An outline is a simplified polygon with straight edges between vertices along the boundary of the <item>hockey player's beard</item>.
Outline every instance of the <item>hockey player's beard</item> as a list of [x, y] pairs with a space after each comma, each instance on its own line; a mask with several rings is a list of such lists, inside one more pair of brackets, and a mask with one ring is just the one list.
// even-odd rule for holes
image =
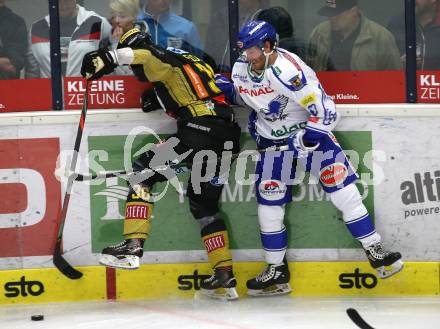
[[[269, 53], [264, 53], [263, 56], [264, 58], [261, 57], [256, 61], [249, 62], [248, 67], [248, 72], [250, 76], [251, 76], [253, 81], [258, 82], [256, 81], [260, 81], [263, 79], [264, 73], [268, 66], [269, 62], [269, 56], [273, 53], [274, 49]], [[255, 67], [258, 66], [262, 68]]]
[[251, 71], [256, 74], [259, 75], [265, 70], [263, 69], [258, 69], [253, 67], [255, 66], [251, 64]]
[[261, 58], [261, 57], [257, 60], [259, 61], [254, 61], [250, 63], [251, 71], [255, 73], [260, 74], [264, 71], [265, 63], [265, 57]]
[[264, 74], [264, 69], [259, 70], [255, 68], [254, 69], [254, 64], [250, 63], [248, 63], [247, 69], [248, 73], [251, 78], [252, 81], [256, 82], [260, 82]]

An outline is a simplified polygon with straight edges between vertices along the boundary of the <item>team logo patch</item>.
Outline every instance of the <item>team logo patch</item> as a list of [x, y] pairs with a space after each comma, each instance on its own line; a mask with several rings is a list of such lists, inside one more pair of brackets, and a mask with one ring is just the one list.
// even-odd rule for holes
[[335, 164], [329, 165], [323, 168], [320, 172], [320, 180], [323, 185], [327, 187], [333, 187], [343, 183], [343, 182], [348, 175], [348, 170], [344, 163], [336, 163]]
[[305, 85], [305, 84], [300, 74], [297, 75], [289, 80], [289, 83], [293, 86], [295, 90], [299, 90], [303, 88]]
[[265, 180], [260, 183], [258, 187], [260, 196], [269, 201], [273, 201], [280, 200], [285, 196], [287, 189], [285, 183], [282, 182], [278, 180]]
[[215, 108], [215, 104], [210, 100], [205, 102], [205, 106], [210, 110], [214, 110]]
[[291, 84], [298, 88], [302, 85], [301, 79], [300, 79], [298, 75], [297, 77], [293, 78], [290, 80]]
[[284, 120], [287, 116], [288, 115], [283, 113], [288, 103], [289, 100], [290, 99], [282, 95], [278, 95], [278, 96], [270, 101], [268, 105], [268, 109], [261, 109], [259, 110], [265, 114], [265, 120], [272, 122], [279, 120]]

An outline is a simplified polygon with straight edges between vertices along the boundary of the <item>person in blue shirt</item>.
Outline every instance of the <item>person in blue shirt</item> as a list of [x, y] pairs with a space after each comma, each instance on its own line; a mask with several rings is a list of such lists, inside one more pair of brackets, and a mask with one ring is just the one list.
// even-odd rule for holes
[[154, 43], [164, 48], [171, 47], [187, 51], [199, 57], [202, 57], [203, 53], [201, 49], [201, 43], [198, 31], [194, 23], [170, 11], [170, 0], [147, 0], [143, 8], [142, 12], [138, 17], [139, 20], [143, 20], [148, 24], [149, 32]]

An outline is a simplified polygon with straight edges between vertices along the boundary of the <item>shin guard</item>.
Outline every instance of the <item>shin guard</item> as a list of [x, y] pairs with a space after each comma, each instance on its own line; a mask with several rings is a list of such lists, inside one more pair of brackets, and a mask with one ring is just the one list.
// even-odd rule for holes
[[225, 223], [223, 219], [216, 219], [215, 221], [207, 225], [201, 230], [201, 234], [204, 245], [207, 252], [210, 264], [213, 269], [223, 267], [232, 267], [232, 257], [229, 248], [229, 240], [227, 230]]
[[[139, 193], [134, 193], [131, 189], [127, 199], [125, 211], [124, 229], [123, 233], [124, 239], [132, 239], [136, 238], [145, 239], [147, 238], [150, 232], [150, 220], [153, 208], [153, 203], [146, 201], [148, 198]], [[145, 195], [148, 196], [148, 192], [144, 192]]]

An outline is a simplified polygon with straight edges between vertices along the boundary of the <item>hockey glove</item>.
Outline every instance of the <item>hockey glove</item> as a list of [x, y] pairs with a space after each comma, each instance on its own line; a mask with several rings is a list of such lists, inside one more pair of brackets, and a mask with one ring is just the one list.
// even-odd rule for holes
[[309, 126], [308, 124], [304, 129], [305, 133], [303, 137], [304, 140], [312, 144], [315, 144], [320, 142], [320, 140], [328, 136], [329, 136], [329, 132], [327, 131], [320, 130]]
[[145, 112], [149, 112], [160, 109], [162, 107], [161, 106], [158, 100], [155, 92], [153, 88], [149, 88], [145, 90], [141, 96], [141, 101], [142, 111]]
[[293, 151], [296, 158], [305, 158], [319, 147], [320, 144], [318, 143], [312, 145], [308, 145], [303, 139], [304, 133], [305, 135], [305, 130], [301, 129], [297, 130], [292, 134], [288, 136], [287, 141], [288, 146], [290, 151]]
[[235, 104], [234, 100], [235, 96], [235, 90], [233, 82], [228, 79], [227, 77], [220, 74], [216, 74], [215, 77], [215, 82], [217, 86], [224, 94], [227, 101], [232, 104]]
[[106, 49], [100, 49], [87, 53], [84, 57], [82, 63], [81, 71], [81, 75], [88, 80], [94, 80], [98, 79], [107, 74], [112, 73], [117, 66], [114, 58], [110, 52]]

